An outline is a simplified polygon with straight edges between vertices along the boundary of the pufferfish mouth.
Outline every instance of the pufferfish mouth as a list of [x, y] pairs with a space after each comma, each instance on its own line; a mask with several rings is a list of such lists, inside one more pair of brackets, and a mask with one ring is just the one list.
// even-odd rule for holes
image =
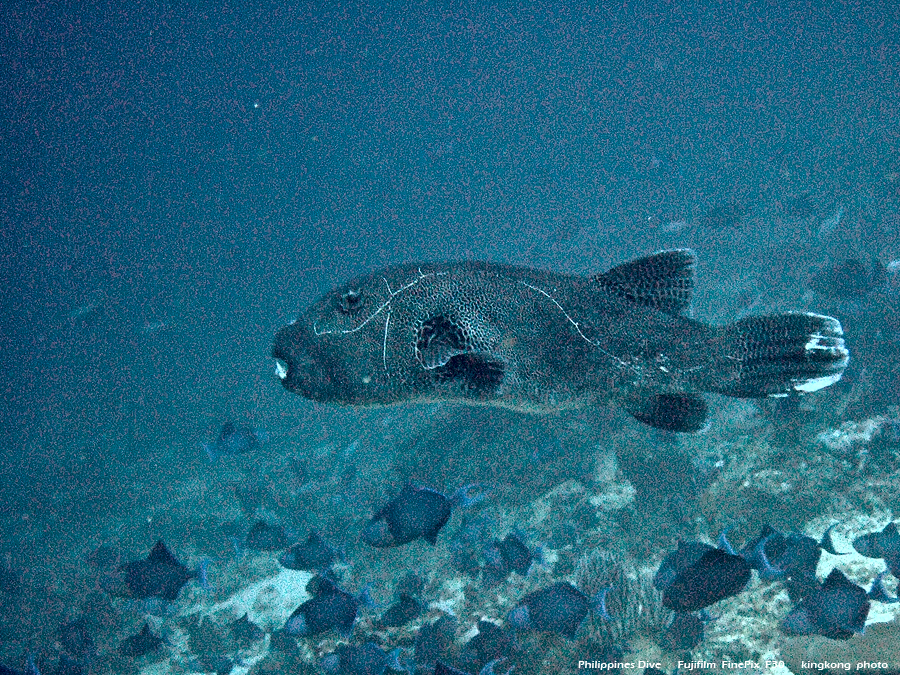
[[279, 330], [275, 337], [270, 354], [274, 361], [274, 368], [277, 379], [286, 390], [313, 400], [322, 401], [340, 401], [346, 394], [349, 386], [339, 358], [317, 345], [303, 324], [296, 322]]
[[275, 374], [284, 387], [293, 391], [314, 369], [313, 357], [306, 352], [304, 334], [295, 323], [280, 330], [276, 335], [271, 351], [271, 355], [274, 360]]
[[304, 355], [298, 357], [287, 353], [281, 350], [275, 349], [272, 354], [274, 361], [274, 366], [275, 374], [278, 379], [287, 389], [294, 390], [303, 382], [309, 379], [311, 375], [315, 370], [316, 365], [313, 359]]

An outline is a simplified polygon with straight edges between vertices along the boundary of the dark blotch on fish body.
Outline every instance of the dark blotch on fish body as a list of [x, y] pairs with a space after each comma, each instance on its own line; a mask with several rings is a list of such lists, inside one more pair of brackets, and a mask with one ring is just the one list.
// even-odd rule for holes
[[735, 228], [740, 226], [746, 214], [746, 209], [742, 204], [735, 200], [729, 200], [721, 204], [714, 206], [708, 210], [704, 216], [700, 218], [700, 225], [704, 227], [716, 229], [726, 229]]
[[706, 552], [715, 548], [702, 542], [690, 542], [680, 541], [677, 550], [665, 556], [654, 576], [653, 582], [656, 589], [662, 590], [669, 586], [679, 573], [695, 564]]
[[678, 550], [665, 558], [654, 579], [655, 586], [663, 592], [663, 606], [681, 612], [697, 611], [728, 597], [736, 595], [745, 587], [751, 576], [751, 566], [743, 557], [703, 544], [682, 544]]
[[29, 672], [13, 669], [3, 665], [0, 665], [0, 675], [35, 675], [36, 668], [32, 668]]
[[14, 596], [19, 594], [21, 590], [22, 580], [22, 575], [20, 571], [13, 568], [9, 560], [0, 561], [0, 592]]
[[414, 658], [417, 665], [432, 668], [439, 660], [446, 659], [452, 647], [457, 624], [456, 619], [446, 616], [442, 616], [432, 623], [423, 625], [416, 634], [414, 641]]
[[460, 670], [447, 665], [440, 661], [435, 664], [434, 675], [470, 675], [469, 673]]
[[515, 572], [523, 576], [527, 574], [532, 562], [536, 559], [536, 555], [522, 540], [518, 535], [511, 533], [502, 540], [496, 540], [485, 546], [484, 555], [486, 563], [484, 570], [485, 580], [490, 586], [506, 578], [510, 573]]
[[[74, 659], [65, 653], [61, 653], [53, 671], [53, 675], [89, 675], [89, 666], [83, 661]], [[31, 670], [31, 675], [37, 670], [35, 666]]]
[[856, 257], [848, 257], [831, 264], [817, 271], [809, 280], [808, 285], [810, 289], [823, 296], [830, 299], [851, 299], [863, 296], [885, 286], [888, 279], [887, 267], [875, 259], [867, 263]]
[[[447, 665], [440, 661], [435, 664], [434, 675], [470, 675], [470, 673]], [[478, 675], [497, 675], [493, 667], [504, 659], [498, 659], [485, 665], [478, 673]], [[511, 675], [514, 669], [512, 667], [507, 670], [506, 675]]]
[[121, 550], [106, 544], [101, 544], [86, 557], [86, 562], [93, 567], [102, 570], [118, 568], [124, 559]]
[[790, 196], [782, 200], [782, 205], [785, 215], [793, 218], [808, 219], [818, 217], [819, 213], [809, 194], [804, 193], [798, 195]]
[[828, 547], [835, 550], [829, 536], [818, 542], [809, 536], [797, 533], [784, 533], [765, 525], [757, 538], [747, 543], [740, 553], [760, 575], [763, 580], [779, 579], [783, 582], [792, 600], [797, 603], [819, 586], [815, 574], [821, 555], [821, 551]]
[[61, 645], [66, 652], [77, 659], [84, 659], [92, 655], [94, 651], [94, 640], [92, 635], [86, 618], [83, 616], [60, 625], [58, 638]]
[[265, 440], [266, 434], [248, 426], [235, 424], [229, 421], [222, 425], [218, 438], [212, 443], [204, 443], [203, 446], [211, 462], [217, 461], [218, 456], [244, 454], [250, 452], [258, 448], [261, 442]]
[[364, 542], [374, 547], [391, 547], [403, 545], [421, 538], [434, 546], [439, 531], [449, 520], [453, 505], [452, 500], [436, 490], [406, 484], [400, 494], [380, 509], [370, 521], [360, 537]]
[[315, 401], [357, 406], [383, 405], [411, 401], [450, 401], [503, 407], [530, 413], [545, 413], [605, 404], [618, 404], [643, 423], [669, 431], [694, 432], [704, 427], [708, 408], [700, 395], [706, 391], [744, 399], [816, 391], [838, 381], [849, 359], [838, 320], [810, 313], [789, 313], [745, 318], [727, 326], [713, 327], [687, 317], [694, 285], [694, 253], [684, 249], [662, 252], [620, 265], [602, 274], [587, 278], [500, 264], [472, 262], [395, 266], [353, 279], [321, 297], [294, 322], [278, 331], [271, 352], [284, 388]]
[[699, 645], [703, 638], [705, 625], [703, 618], [696, 613], [674, 612], [670, 622], [660, 636], [660, 647], [669, 651], [692, 649]]
[[870, 606], [865, 590], [852, 582], [838, 569], [833, 569], [820, 588], [803, 600], [782, 622], [782, 630], [789, 635], [819, 635], [832, 639], [846, 640], [863, 631]]
[[371, 642], [361, 646], [340, 645], [329, 655], [322, 660], [322, 668], [325, 673], [336, 675], [385, 675], [393, 665], [399, 665], [391, 654], [387, 653], [375, 644]]
[[233, 640], [241, 647], [248, 647], [253, 643], [264, 638], [265, 634], [263, 630], [249, 619], [249, 615], [246, 613], [241, 617], [236, 619], [229, 624], [229, 631]]
[[489, 621], [479, 620], [477, 625], [478, 633], [465, 644], [460, 655], [460, 660], [463, 665], [470, 666], [475, 670], [484, 664], [507, 658], [517, 649], [513, 634]]
[[412, 571], [406, 571], [397, 581], [394, 590], [396, 594], [405, 593], [417, 597], [421, 596], [425, 588], [426, 581], [419, 575]]
[[408, 623], [419, 616], [425, 608], [419, 599], [425, 587], [425, 581], [412, 571], [408, 571], [398, 579], [394, 589], [395, 598], [393, 603], [379, 619], [378, 624], [383, 627], [399, 627]]

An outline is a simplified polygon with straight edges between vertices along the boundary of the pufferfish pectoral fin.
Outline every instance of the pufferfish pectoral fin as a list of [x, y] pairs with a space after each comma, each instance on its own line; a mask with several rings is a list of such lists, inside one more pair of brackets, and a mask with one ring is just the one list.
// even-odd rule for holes
[[445, 366], [453, 357], [472, 351], [472, 347], [467, 339], [461, 322], [455, 317], [449, 314], [438, 314], [430, 317], [421, 323], [416, 336], [415, 350], [416, 358], [424, 369], [431, 370]]
[[677, 432], [696, 432], [703, 428], [706, 422], [708, 411], [706, 402], [697, 394], [677, 393], [639, 393], [632, 396], [625, 402], [625, 409], [638, 421], [661, 430]]
[[462, 386], [472, 396], [479, 398], [488, 398], [496, 393], [502, 384], [506, 374], [506, 364], [500, 356], [477, 346], [473, 341], [473, 336], [485, 331], [483, 327], [465, 324], [451, 313], [433, 315], [421, 323], [416, 336], [415, 351], [416, 359], [424, 369], [431, 372], [437, 381], [446, 383], [452, 382]]

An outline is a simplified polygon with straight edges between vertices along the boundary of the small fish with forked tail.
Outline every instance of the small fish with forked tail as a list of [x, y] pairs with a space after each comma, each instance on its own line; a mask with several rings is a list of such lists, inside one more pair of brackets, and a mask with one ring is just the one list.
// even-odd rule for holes
[[116, 572], [104, 578], [100, 584], [111, 594], [120, 597], [144, 599], [157, 597], [170, 602], [175, 601], [182, 587], [191, 579], [198, 579], [202, 585], [206, 585], [206, 561], [202, 562], [198, 570], [190, 570], [177, 559], [162, 541], [158, 541], [146, 558], [131, 561], [119, 566]]
[[218, 438], [213, 442], [203, 442], [202, 446], [211, 464], [216, 462], [220, 456], [243, 454], [253, 451], [268, 440], [268, 434], [261, 430], [255, 429], [245, 425], [239, 425], [229, 421], [222, 425]]
[[414, 485], [407, 483], [399, 495], [383, 506], [368, 523], [361, 536], [362, 541], [374, 547], [383, 548], [401, 546], [420, 538], [435, 546], [438, 533], [449, 520], [453, 508], [457, 505], [467, 506], [475, 503], [481, 499], [483, 495], [468, 496], [466, 491], [473, 486], [465, 486], [449, 497], [431, 488]]

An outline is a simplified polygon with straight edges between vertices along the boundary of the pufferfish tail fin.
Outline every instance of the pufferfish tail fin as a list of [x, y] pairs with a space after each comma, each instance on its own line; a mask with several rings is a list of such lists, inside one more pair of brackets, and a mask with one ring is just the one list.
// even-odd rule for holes
[[720, 329], [716, 339], [719, 349], [711, 380], [703, 383], [704, 390], [738, 398], [760, 398], [770, 396], [785, 396], [793, 392], [806, 393], [825, 388], [839, 381], [849, 361], [849, 354], [843, 339], [843, 332], [840, 322], [835, 318], [812, 313], [784, 313], [771, 315], [747, 317]]

